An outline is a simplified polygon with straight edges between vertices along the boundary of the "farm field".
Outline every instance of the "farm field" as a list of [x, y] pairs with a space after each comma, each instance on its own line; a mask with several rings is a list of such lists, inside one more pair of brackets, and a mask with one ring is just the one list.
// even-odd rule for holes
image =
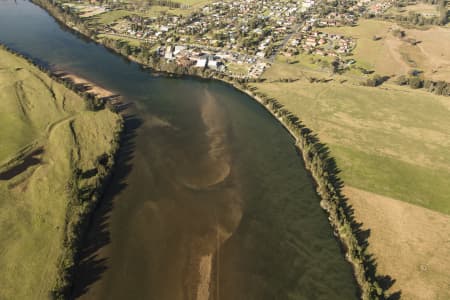
[[107, 12], [94, 16], [90, 18], [90, 22], [98, 23], [103, 25], [107, 25], [113, 23], [122, 18], [133, 15], [137, 14], [142, 16], [151, 17], [156, 17], [162, 13], [167, 13], [175, 15], [185, 15], [190, 13], [193, 9], [182, 9], [172, 8], [160, 6], [154, 6], [150, 8], [137, 11], [127, 10], [122, 9], [120, 10], [115, 10]]
[[389, 13], [407, 16], [409, 12], [419, 13], [428, 17], [429, 16], [436, 16], [439, 14], [438, 9], [439, 8], [435, 5], [424, 3], [418, 3], [413, 5], [409, 5], [400, 8], [392, 7], [386, 11]]
[[94, 20], [101, 24], [110, 24], [114, 22], [119, 19], [132, 14], [132, 12], [131, 11], [123, 10], [114, 10], [112, 11], [103, 13], [94, 17], [92, 17], [92, 20]]
[[131, 46], [139, 46], [140, 44], [140, 40], [132, 38], [125, 37], [109, 34], [101, 34], [97, 36], [100, 39], [106, 38], [111, 39], [123, 41], [125, 41]]
[[[426, 78], [437, 80], [444, 80], [450, 76], [450, 28], [446, 27], [438, 27], [434, 26], [426, 30], [408, 29], [402, 28], [393, 23], [376, 20], [360, 20], [358, 26], [352, 27], [324, 28], [323, 31], [330, 33], [341, 34], [354, 37], [357, 41], [357, 45], [353, 56], [361, 66], [375, 70], [375, 72], [381, 75], [397, 75], [404, 74], [413, 69], [417, 69], [423, 71]], [[399, 29], [405, 31], [405, 38], [415, 39], [420, 42], [414, 46], [394, 36], [391, 31], [395, 29]], [[380, 37], [380, 40], [373, 40], [374, 36]]]
[[408, 36], [421, 42], [414, 47], [405, 45], [400, 49], [403, 55], [409, 56], [412, 61], [417, 65], [417, 68], [425, 72], [424, 76], [436, 80], [441, 80], [448, 81], [450, 77], [450, 27], [434, 27], [427, 30], [409, 29], [405, 31]]
[[450, 292], [448, 288], [450, 272], [450, 261], [446, 258], [450, 250], [450, 216], [437, 212], [419, 207], [405, 202], [371, 193], [358, 189], [347, 187], [344, 192], [349, 198], [350, 203], [356, 211], [359, 219], [363, 221], [363, 230], [370, 230], [369, 245], [369, 252], [375, 253], [380, 273], [391, 275], [396, 281], [390, 291], [401, 291], [401, 299], [415, 299], [419, 300], [438, 299], [450, 299]]
[[292, 83], [269, 82], [252, 84], [262, 92], [277, 99], [301, 119], [320, 136], [323, 141], [329, 144], [343, 170], [342, 177], [349, 185], [450, 214], [450, 202], [447, 196], [450, 191], [450, 187], [445, 183], [450, 175], [450, 105], [447, 98], [430, 94], [424, 91], [413, 90], [385, 84], [385, 88], [373, 88], [333, 82], [323, 83], [309, 83], [303, 79]]
[[[425, 92], [386, 83], [377, 88], [358, 86], [355, 79], [340, 83], [346, 76], [332, 76], [328, 73], [310, 71], [297, 64], [288, 64], [278, 61], [263, 76], [266, 82], [250, 84], [261, 92], [280, 101], [290, 111], [304, 121], [305, 125], [315, 131], [321, 140], [327, 144], [341, 171], [340, 175], [346, 185], [345, 193], [355, 210], [356, 219], [371, 231], [369, 250], [376, 256], [380, 274], [389, 274], [397, 281], [389, 292], [401, 291], [407, 299], [445, 299], [447, 295], [442, 291], [445, 279], [450, 277], [449, 267], [438, 262], [447, 261], [450, 217], [450, 187], [447, 182], [450, 177], [450, 104], [447, 97], [438, 96]], [[311, 76], [332, 80], [326, 83], [311, 83], [306, 79]], [[294, 82], [279, 82], [279, 78], [294, 78]], [[422, 243], [425, 239], [431, 248], [423, 249]], [[427, 265], [427, 272], [423, 272], [418, 266]], [[432, 247], [444, 247], [433, 253]], [[398, 251], [401, 245], [407, 245], [402, 251]], [[396, 218], [404, 212], [405, 217]]]
[[66, 231], [71, 222], [76, 222], [88, 203], [73, 202], [76, 197], [73, 191], [80, 189], [92, 190], [98, 179], [97, 173], [82, 177], [75, 176], [77, 170], [83, 174], [88, 170], [96, 170], [98, 158], [103, 154], [110, 155], [121, 122], [119, 116], [105, 109], [97, 112], [86, 111], [84, 99], [53, 80], [25, 60], [0, 48], [0, 125], [2, 129], [0, 133], [0, 243], [0, 299], [46, 299], [51, 289], [55, 287], [59, 272], [60, 258], [66, 254], [67, 249], [63, 247]]
[[173, 2], [179, 3], [185, 5], [196, 6], [201, 7], [199, 6], [203, 6], [212, 2], [215, 2], [212, 0], [173, 0]]
[[146, 2], [135, 0], [137, 1], [127, 1], [127, 3], [132, 3], [136, 5], [136, 9], [131, 10], [123, 9], [116, 10], [100, 13], [86, 13], [82, 15], [83, 17], [90, 18], [91, 20], [100, 24], [110, 24], [126, 16], [137, 14], [144, 16], [150, 17], [154, 17], [158, 16], [163, 13], [167, 13], [175, 15], [186, 15], [190, 13], [194, 10], [203, 6], [213, 1], [211, 0], [176, 0], [172, 2], [187, 6], [182, 8], [172, 8], [168, 6], [160, 6], [158, 5], [148, 6]]

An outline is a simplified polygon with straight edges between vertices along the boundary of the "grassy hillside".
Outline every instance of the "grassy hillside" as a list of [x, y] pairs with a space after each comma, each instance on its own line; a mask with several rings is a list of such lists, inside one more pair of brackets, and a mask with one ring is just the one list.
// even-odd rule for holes
[[84, 102], [74, 93], [69, 93], [64, 87], [57, 85], [46, 76], [42, 76], [39, 70], [33, 68], [29, 68], [21, 59], [2, 51], [0, 58], [0, 88], [2, 92], [0, 96], [1, 109], [0, 114], [1, 129], [0, 132], [0, 138], [2, 142], [0, 146], [0, 164], [11, 158], [22, 148], [32, 143], [41, 141], [47, 137], [52, 125], [63, 118], [74, 114], [84, 109]]
[[[83, 195], [80, 191], [93, 191], [99, 187], [100, 179], [112, 164], [112, 153], [117, 145], [118, 133], [121, 126], [121, 118], [108, 110], [93, 112], [85, 110], [85, 101], [74, 93], [54, 81], [24, 60], [0, 48], [0, 154], [0, 299], [46, 299], [57, 281], [64, 265], [71, 265], [71, 251], [74, 227], [92, 203], [92, 199]], [[106, 157], [104, 166], [98, 162], [102, 154]]]

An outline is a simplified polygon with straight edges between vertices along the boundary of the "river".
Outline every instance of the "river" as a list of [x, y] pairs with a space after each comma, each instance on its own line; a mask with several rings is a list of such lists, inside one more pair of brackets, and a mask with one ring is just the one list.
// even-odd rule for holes
[[199, 300], [216, 299], [357, 299], [357, 290], [350, 266], [345, 260], [315, 193], [312, 181], [295, 149], [293, 139], [272, 116], [248, 96], [223, 83], [189, 78], [177, 79], [156, 76], [99, 45], [84, 39], [63, 28], [42, 9], [26, 1], [4, 1], [0, 2], [0, 42], [51, 67], [72, 72], [123, 96], [132, 106], [127, 113], [127, 130], [113, 179], [96, 213], [82, 250], [82, 260], [77, 268], [73, 297], [84, 299], [148, 299], [163, 300], [192, 299]]

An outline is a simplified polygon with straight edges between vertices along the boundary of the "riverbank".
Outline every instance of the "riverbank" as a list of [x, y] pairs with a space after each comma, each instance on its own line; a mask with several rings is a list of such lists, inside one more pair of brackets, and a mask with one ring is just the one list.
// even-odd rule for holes
[[[365, 249], [362, 245], [364, 241], [360, 241], [356, 229], [358, 224], [351, 213], [351, 211], [346, 202], [346, 197], [341, 191], [344, 185], [337, 175], [338, 171], [337, 166], [330, 166], [334, 163], [334, 159], [330, 157], [326, 145], [322, 144], [313, 132], [302, 124], [299, 118], [283, 108], [283, 106], [276, 99], [269, 99], [264, 95], [257, 95], [250, 90], [238, 84], [221, 79], [235, 88], [248, 95], [260, 104], [276, 118], [280, 123], [290, 134], [294, 138], [296, 146], [302, 156], [305, 167], [310, 173], [315, 183], [317, 192], [321, 199], [320, 206], [328, 213], [328, 219], [336, 237], [339, 241], [346, 259], [352, 266], [355, 278], [359, 286], [361, 299], [384, 299], [384, 292], [377, 281], [376, 273], [372, 271], [376, 268], [372, 260], [369, 259], [370, 254], [365, 253]], [[366, 268], [371, 270], [370, 274]]]
[[[340, 192], [334, 191], [342, 184], [336, 177], [336, 173], [326, 174], [330, 172], [329, 159], [328, 155], [323, 154], [323, 145], [316, 139], [311, 131], [306, 128], [291, 114], [283, 109], [277, 101], [266, 99], [256, 95], [244, 84], [232, 81], [226, 78], [222, 78], [213, 74], [193, 74], [187, 73], [187, 75], [196, 76], [207, 79], [216, 79], [225, 82], [246, 93], [265, 107], [268, 111], [272, 113], [291, 134], [295, 139], [305, 161], [305, 164], [316, 181], [318, 192], [322, 199], [322, 206], [329, 212], [331, 224], [335, 229], [344, 245], [343, 249], [347, 249], [347, 256], [349, 260], [353, 264], [358, 282], [361, 287], [363, 298], [367, 298], [368, 296], [379, 292], [376, 285], [376, 280], [365, 278], [366, 275], [361, 275], [363, 267], [369, 265], [369, 261], [365, 261], [366, 257], [362, 250], [356, 237], [356, 232], [353, 232], [352, 222], [353, 220], [346, 209], [344, 197]], [[148, 67], [161, 72], [165, 71], [172, 75], [186, 75], [186, 72], [175, 73], [163, 68], [159, 68], [155, 65], [151, 66], [143, 64], [144, 67]], [[129, 59], [138, 63], [139, 59], [127, 57]], [[76, 30], [79, 28], [73, 27], [71, 28]], [[110, 48], [115, 51], [120, 54], [117, 50]], [[356, 256], [358, 256], [358, 261], [356, 261]]]
[[123, 121], [121, 116], [107, 109], [91, 110], [84, 92], [68, 89], [67, 79], [61, 78], [27, 58], [4, 47], [0, 47], [0, 66], [2, 70], [0, 77], [2, 84], [0, 96], [2, 111], [8, 111], [0, 119], [2, 147], [0, 161], [6, 161], [2, 168], [0, 179], [0, 196], [2, 207], [0, 218], [1, 237], [1, 245], [8, 248], [0, 250], [0, 279], [2, 286], [0, 297], [6, 299], [63, 298], [70, 286], [73, 267], [76, 263], [80, 242], [90, 218], [112, 173], [115, 155], [119, 147]]
[[66, 72], [62, 70], [57, 70], [54, 74], [64, 80], [68, 80], [74, 83], [74, 85], [82, 86], [85, 92], [93, 95], [98, 98], [109, 98], [113, 96], [117, 96], [117, 94], [98, 85], [93, 83], [90, 81], [82, 77], [75, 74]]

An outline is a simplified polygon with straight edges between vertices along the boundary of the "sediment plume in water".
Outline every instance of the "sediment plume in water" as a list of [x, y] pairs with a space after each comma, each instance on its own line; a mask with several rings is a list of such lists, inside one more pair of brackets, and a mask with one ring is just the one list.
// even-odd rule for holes
[[205, 89], [205, 97], [201, 104], [200, 109], [201, 117], [206, 130], [205, 135], [208, 142], [208, 147], [207, 154], [202, 157], [195, 169], [196, 175], [190, 174], [184, 178], [183, 182], [185, 186], [195, 190], [211, 187], [223, 182], [228, 178], [231, 172], [231, 158], [228, 137], [228, 124], [226, 119], [226, 115], [210, 92]]
[[[192, 260], [189, 264], [198, 265], [191, 270], [198, 274], [191, 274], [192, 278], [196, 278], [195, 283], [193, 299], [200, 300], [206, 300], [216, 298], [210, 291], [217, 290], [219, 279], [219, 268], [216, 264], [221, 260], [216, 258], [220, 254], [220, 248], [223, 244], [232, 234], [240, 222], [242, 215], [242, 206], [239, 193], [234, 183], [227, 187], [222, 187], [218, 198], [209, 200], [216, 202], [211, 207], [212, 222], [208, 224], [207, 233], [203, 236], [199, 236], [192, 241], [202, 250], [192, 255]], [[204, 99], [200, 105], [200, 115], [205, 128], [205, 135], [207, 142], [207, 154], [202, 156], [199, 165], [195, 167], [196, 177], [192, 174], [184, 179], [184, 186], [201, 193], [213, 189], [228, 180], [235, 181], [232, 177], [232, 159], [229, 144], [229, 124], [226, 116], [226, 112], [209, 92], [205, 90]], [[212, 278], [213, 273], [217, 275]]]

